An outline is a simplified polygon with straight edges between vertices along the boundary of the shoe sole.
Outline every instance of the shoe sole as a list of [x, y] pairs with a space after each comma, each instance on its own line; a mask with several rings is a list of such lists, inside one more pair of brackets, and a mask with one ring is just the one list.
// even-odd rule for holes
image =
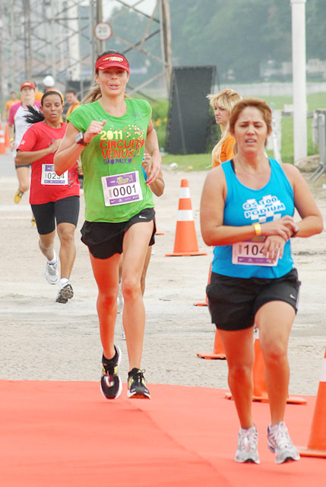
[[71, 286], [72, 285], [67, 285], [67, 286], [61, 289], [60, 292], [62, 297], [67, 300], [72, 298], [74, 296], [74, 292]]
[[61, 296], [59, 296], [58, 298], [57, 296], [56, 302], [61, 304], [65, 304], [69, 301]]
[[[117, 373], [117, 377], [119, 381], [119, 387], [117, 393], [114, 397], [107, 397], [104, 392], [102, 388], [102, 376], [100, 383], [100, 389], [102, 394], [104, 398], [108, 400], [112, 400], [117, 399], [120, 395], [122, 391], [122, 383], [120, 378], [118, 374]], [[119, 367], [121, 362], [121, 349], [116, 344], [115, 346], [118, 351], [118, 360], [117, 367]]]
[[238, 463], [245, 463], [260, 464], [260, 460], [258, 457], [256, 460], [252, 458], [248, 458], [244, 460], [240, 459], [238, 459], [235, 457], [234, 461]]
[[[289, 456], [285, 457], [285, 459], [280, 461], [276, 461], [276, 456], [275, 459], [275, 463], [279, 464], [288, 463], [301, 460], [300, 459], [300, 455], [298, 453], [298, 457], [295, 457], [289, 454]], [[269, 448], [271, 452], [275, 454], [275, 450], [272, 446], [268, 445]]]
[[127, 393], [127, 397], [130, 399], [151, 399], [150, 393], [149, 395], [147, 395], [143, 393], [138, 393], [130, 394], [130, 392], [128, 389]]
[[67, 304], [69, 298], [70, 300], [74, 295], [74, 294], [73, 290], [70, 284], [66, 286], [68, 287], [66, 288], [64, 288], [59, 291], [59, 294], [56, 300], [56, 302], [63, 304]]

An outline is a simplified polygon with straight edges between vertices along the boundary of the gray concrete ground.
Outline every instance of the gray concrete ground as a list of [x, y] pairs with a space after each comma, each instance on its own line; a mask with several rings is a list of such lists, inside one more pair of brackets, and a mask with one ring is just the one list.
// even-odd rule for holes
[[[48, 284], [44, 276], [45, 260], [39, 251], [37, 231], [31, 224], [31, 213], [26, 194], [19, 205], [14, 204], [13, 198], [17, 183], [11, 154], [0, 155], [0, 234], [1, 256], [0, 307], [0, 379], [15, 380], [99, 380], [101, 351], [95, 302], [97, 293], [86, 247], [80, 242], [79, 233], [84, 217], [84, 204], [82, 196], [81, 212], [76, 234], [77, 256], [71, 279], [76, 296], [66, 305], [55, 303], [57, 288]], [[205, 177], [205, 172], [179, 172], [164, 166], [163, 171], [166, 184], [164, 196], [155, 199], [158, 231], [165, 233], [157, 238], [148, 273], [145, 300], [147, 319], [143, 358], [148, 383], [162, 383], [227, 389], [227, 366], [225, 361], [211, 361], [197, 358], [196, 351], [213, 351], [215, 331], [210, 321], [207, 307], [197, 307], [193, 304], [204, 301], [212, 250], [205, 247], [200, 235], [199, 220], [200, 195]], [[302, 282], [300, 309], [291, 334], [289, 353], [291, 369], [290, 394], [316, 394], [326, 343], [326, 310], [325, 306], [326, 280], [326, 262], [325, 233], [308, 239], [294, 239], [293, 244], [294, 255]], [[184, 177], [189, 183], [199, 249], [208, 251], [206, 256], [190, 257], [166, 257], [165, 253], [173, 252], [180, 185]], [[128, 368], [126, 346], [121, 333], [121, 315], [118, 315], [115, 339], [123, 351], [122, 376], [125, 382]], [[326, 181], [324, 175], [318, 182], [310, 185], [322, 211], [326, 215], [326, 190], [321, 187]]]

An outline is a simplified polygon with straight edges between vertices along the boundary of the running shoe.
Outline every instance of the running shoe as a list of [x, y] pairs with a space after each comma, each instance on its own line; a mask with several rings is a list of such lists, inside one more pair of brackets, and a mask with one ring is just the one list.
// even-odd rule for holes
[[110, 400], [118, 398], [121, 393], [122, 389], [122, 383], [118, 374], [118, 368], [120, 364], [121, 360], [121, 351], [118, 346], [114, 345], [115, 351], [115, 356], [111, 360], [107, 360], [103, 354], [102, 361], [103, 368], [102, 371], [102, 375], [100, 384], [102, 393], [105, 398]]
[[51, 285], [55, 285], [58, 281], [59, 280], [58, 261], [56, 253], [54, 252], [55, 257], [56, 255], [56, 262], [53, 264], [52, 264], [47, 261], [46, 266], [45, 272], [45, 276], [47, 280]]
[[283, 421], [273, 426], [269, 425], [267, 429], [267, 433], [268, 445], [269, 449], [275, 454], [275, 463], [279, 464], [291, 461], [296, 461], [300, 460], [300, 456], [297, 449], [293, 444], [291, 440], [286, 426]]
[[151, 398], [150, 393], [146, 385], [144, 377], [144, 371], [134, 368], [128, 373], [128, 390], [127, 394], [128, 398], [132, 398], [149, 399]]
[[74, 296], [74, 292], [71, 283], [68, 281], [63, 287], [59, 289], [58, 295], [56, 299], [56, 302], [64, 304], [68, 302], [68, 300], [72, 298]]
[[25, 192], [23, 192], [18, 189], [15, 194], [14, 197], [14, 201], [16, 204], [20, 203], [21, 200], [24, 193]]
[[260, 464], [260, 461], [257, 449], [258, 443], [258, 433], [257, 429], [255, 425], [250, 428], [246, 429], [240, 428], [238, 435], [238, 446], [235, 457], [235, 461], [241, 463], [253, 463]]

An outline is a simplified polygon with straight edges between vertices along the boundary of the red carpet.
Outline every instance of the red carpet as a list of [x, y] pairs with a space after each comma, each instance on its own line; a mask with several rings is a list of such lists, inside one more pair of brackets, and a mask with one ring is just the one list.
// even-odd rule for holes
[[[237, 440], [238, 422], [233, 401], [224, 400], [224, 392], [220, 390], [161, 385], [151, 385], [152, 400], [127, 400], [125, 388], [119, 400], [108, 402], [101, 395], [98, 382], [22, 382], [0, 381], [0, 416], [1, 420], [0, 453], [0, 487], [98, 487], [102, 486], [129, 487], [252, 487], [306, 487], [308, 483], [314, 487], [324, 487], [326, 482], [326, 459], [303, 458], [298, 462], [275, 466], [274, 455], [268, 451], [265, 433], [269, 416], [268, 404], [253, 403], [254, 418], [260, 434], [260, 451], [261, 465], [238, 465], [233, 460]], [[301, 446], [307, 445], [314, 408], [315, 398], [309, 397], [307, 406], [287, 405], [286, 421], [294, 443]]]

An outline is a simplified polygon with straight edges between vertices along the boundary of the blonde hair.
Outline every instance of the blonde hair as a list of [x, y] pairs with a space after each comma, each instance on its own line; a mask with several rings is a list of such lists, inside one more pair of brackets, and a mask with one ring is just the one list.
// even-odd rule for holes
[[[216, 103], [222, 108], [226, 109], [230, 114], [235, 104], [239, 102], [243, 98], [238, 93], [231, 89], [225, 89], [214, 95], [212, 94], [207, 95], [211, 106], [215, 109]], [[223, 144], [227, 138], [230, 134], [229, 123], [228, 123], [223, 132], [221, 137], [219, 141], [215, 146], [212, 151], [213, 158], [218, 160], [220, 163], [225, 161], [220, 161], [221, 152]]]
[[85, 104], [92, 103], [98, 100], [102, 96], [100, 87], [96, 82], [88, 91], [81, 101], [81, 104]]

